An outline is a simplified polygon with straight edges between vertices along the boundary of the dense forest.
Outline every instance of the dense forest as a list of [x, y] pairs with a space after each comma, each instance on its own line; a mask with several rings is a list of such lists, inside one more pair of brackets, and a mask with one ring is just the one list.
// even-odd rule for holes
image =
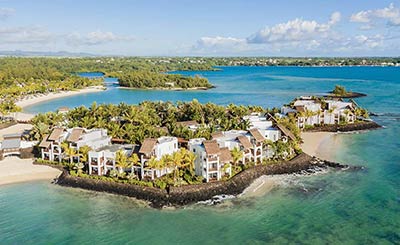
[[124, 87], [141, 88], [178, 88], [182, 89], [199, 88], [205, 88], [203, 89], [211, 88], [212, 86], [207, 79], [199, 76], [191, 77], [186, 77], [181, 75], [175, 74], [165, 74], [146, 71], [135, 71], [133, 72], [119, 73], [112, 75], [118, 78], [119, 85]]

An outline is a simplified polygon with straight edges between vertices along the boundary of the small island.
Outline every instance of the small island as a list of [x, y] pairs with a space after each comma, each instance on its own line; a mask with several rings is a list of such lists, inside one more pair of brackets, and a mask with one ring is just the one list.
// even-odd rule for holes
[[172, 74], [158, 73], [146, 71], [133, 71], [135, 72], [116, 73], [112, 73], [111, 76], [117, 77], [119, 85], [124, 88], [149, 89], [176, 90], [205, 90], [215, 87], [209, 83], [208, 79], [198, 76], [190, 77], [177, 74]]
[[345, 88], [345, 87], [338, 85], [336, 85], [333, 91], [330, 92], [324, 97], [329, 98], [341, 98], [345, 99], [354, 98], [364, 97], [368, 95], [365, 94], [356, 92], [348, 91]]

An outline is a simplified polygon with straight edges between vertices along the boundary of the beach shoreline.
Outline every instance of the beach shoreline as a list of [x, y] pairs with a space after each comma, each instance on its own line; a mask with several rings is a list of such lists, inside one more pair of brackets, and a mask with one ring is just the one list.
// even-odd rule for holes
[[334, 142], [337, 138], [337, 134], [332, 132], [302, 132], [301, 136], [303, 140], [301, 147], [304, 152], [310, 155], [329, 160], [332, 160], [333, 154], [337, 149], [336, 149], [338, 145]]
[[[302, 150], [309, 155], [328, 160], [334, 160], [334, 154], [338, 147], [340, 143], [340, 139], [336, 133], [328, 132], [302, 132], [302, 136], [303, 142], [301, 146]], [[280, 185], [284, 176], [276, 175], [264, 175], [254, 180], [252, 184], [247, 187], [239, 196], [244, 198], [251, 197], [258, 197], [264, 195]]]
[[23, 109], [29, 106], [43, 102], [55, 99], [67, 97], [82, 94], [99, 92], [104, 91], [105, 87], [101, 86], [92, 86], [94, 87], [90, 87], [78, 90], [69, 91], [53, 92], [46, 94], [40, 94], [32, 95], [32, 96], [28, 98], [24, 98], [16, 102], [16, 105], [22, 108]]
[[208, 90], [214, 88], [215, 88], [214, 84], [211, 88], [205, 87], [194, 87], [190, 88], [172, 87], [163, 87], [145, 88], [128, 87], [120, 86], [118, 87], [119, 89], [134, 90], [153, 91], [151, 90], [162, 91], [201, 91]]
[[0, 169], [1, 167], [0, 176], [0, 186], [5, 185], [26, 182], [34, 181], [43, 180], [51, 181], [57, 178], [61, 173], [61, 171], [54, 168], [48, 166], [34, 165], [33, 163], [33, 159], [21, 159], [17, 157], [8, 157], [0, 161]]

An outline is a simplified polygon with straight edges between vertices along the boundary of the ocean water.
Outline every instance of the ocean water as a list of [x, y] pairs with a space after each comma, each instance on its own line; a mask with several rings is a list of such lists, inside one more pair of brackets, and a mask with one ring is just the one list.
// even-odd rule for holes
[[382, 67], [308, 68], [286, 67], [225, 67], [219, 72], [180, 72], [186, 75], [202, 74], [218, 87], [214, 90], [183, 92], [121, 90], [111, 85], [109, 90], [95, 94], [81, 95], [40, 104], [30, 108], [31, 112], [46, 111], [62, 105], [74, 106], [82, 104], [90, 105], [92, 101], [117, 103], [121, 101], [137, 103], [144, 99], [157, 100], [189, 100], [196, 98], [202, 102], [211, 101], [220, 104], [236, 103], [269, 106], [279, 106], [296, 96], [304, 94], [323, 93], [332, 89], [335, 84], [343, 85], [354, 91], [366, 93], [367, 97], [357, 99], [358, 103], [380, 116], [372, 118], [386, 128], [367, 132], [339, 135], [342, 147], [331, 156], [338, 162], [365, 166], [365, 170], [353, 172], [345, 171], [305, 177], [286, 177], [281, 185], [260, 197], [232, 199], [216, 206], [193, 205], [175, 210], [157, 210], [149, 208], [141, 202], [133, 199], [106, 194], [61, 187], [43, 181], [4, 186], [0, 186], [0, 244], [204, 244], [300, 244], [400, 244], [400, 68]]

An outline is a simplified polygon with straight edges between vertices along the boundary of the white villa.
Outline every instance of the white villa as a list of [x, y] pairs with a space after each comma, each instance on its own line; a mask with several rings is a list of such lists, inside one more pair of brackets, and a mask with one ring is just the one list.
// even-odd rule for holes
[[189, 139], [189, 151], [193, 152], [196, 156], [195, 161], [195, 171], [196, 175], [201, 176], [207, 181], [205, 182], [213, 181], [217, 181], [221, 179], [225, 174], [231, 175], [231, 165], [232, 157], [230, 151], [228, 147], [222, 147], [221, 149], [216, 140], [206, 140], [203, 138], [198, 138], [194, 139]]
[[44, 136], [42, 142], [38, 145], [41, 149], [41, 156], [43, 160], [57, 161], [61, 162], [63, 157], [63, 152], [61, 147], [61, 143], [65, 141], [68, 135], [67, 131], [63, 128], [57, 127], [58, 128], [54, 128], [50, 135], [46, 135]]
[[[106, 175], [117, 168], [117, 152], [122, 150], [128, 158], [135, 154], [139, 157], [139, 166], [133, 166], [129, 169], [123, 170], [136, 174], [141, 179], [155, 179], [173, 172], [174, 168], [163, 164], [158, 165], [156, 160], [161, 160], [163, 156], [172, 155], [179, 150], [178, 137], [164, 136], [157, 138], [145, 138], [141, 145], [113, 144], [105, 129], [92, 129], [76, 128], [68, 129], [56, 126], [50, 134], [45, 136], [40, 144], [42, 159], [53, 161], [62, 161], [64, 154], [61, 145], [64, 142], [68, 143], [69, 147], [77, 151], [85, 145], [92, 149], [88, 152], [88, 174]], [[286, 143], [288, 139], [296, 140], [294, 135], [286, 128], [279, 124], [271, 114], [269, 120], [259, 114], [253, 114], [243, 118], [251, 123], [248, 130], [234, 130], [212, 133], [212, 141], [201, 138], [189, 139], [187, 149], [196, 156], [194, 160], [196, 175], [201, 176], [207, 181], [218, 181], [227, 176], [231, 176], [233, 159], [231, 152], [236, 148], [243, 152], [243, 157], [238, 162], [245, 164], [252, 162], [257, 164], [274, 155], [273, 148], [267, 147], [264, 142], [268, 140], [275, 142], [279, 139]], [[183, 123], [192, 130], [196, 129], [197, 122]]]
[[249, 129], [257, 128], [260, 132], [265, 138], [274, 142], [280, 139], [281, 137], [281, 133], [279, 129], [273, 126], [273, 122], [265, 117], [260, 115], [260, 113], [252, 113], [251, 115], [243, 117], [243, 119], [249, 121], [250, 125]]
[[101, 147], [109, 145], [111, 142], [111, 137], [107, 136], [107, 131], [104, 129], [93, 129], [89, 130], [81, 128], [66, 129], [64, 128], [58, 127], [54, 128], [50, 135], [45, 135], [42, 141], [39, 145], [41, 149], [41, 153], [42, 159], [53, 161], [57, 161], [61, 162], [63, 155], [63, 150], [60, 144], [65, 141], [68, 142], [70, 147], [78, 151], [80, 147], [85, 146], [89, 146], [93, 151]]
[[327, 110], [324, 111], [323, 119], [323, 123], [326, 124], [336, 124], [340, 122], [340, 118], [342, 117], [348, 123], [354, 123], [356, 119], [356, 115], [355, 115], [354, 111], [356, 107], [354, 103], [350, 102], [337, 101], [333, 100], [327, 100], [324, 102], [326, 102], [328, 106]]
[[140, 171], [141, 178], [149, 177], [152, 179], [159, 177], [172, 172], [172, 169], [167, 168], [156, 170], [147, 168], [146, 163], [152, 158], [159, 160], [165, 155], [169, 155], [179, 150], [178, 147], [178, 139], [175, 137], [167, 136], [163, 136], [157, 139], [149, 138], [144, 140], [139, 150], [139, 156], [141, 165], [140, 169], [136, 169], [136, 171]]
[[354, 123], [356, 118], [354, 111], [356, 107], [355, 103], [350, 102], [346, 102], [339, 100], [326, 100], [322, 102], [311, 97], [300, 97], [293, 102], [293, 105], [289, 106], [285, 106], [281, 108], [281, 113], [284, 115], [296, 114], [297, 124], [298, 128], [304, 128], [307, 126], [312, 126], [322, 124], [338, 124], [342, 120], [348, 123]]
[[79, 150], [80, 147], [84, 146], [88, 146], [92, 149], [97, 149], [101, 147], [109, 145], [111, 141], [111, 137], [107, 135], [107, 130], [103, 129], [95, 129], [87, 130], [83, 128], [72, 128], [74, 129], [69, 129], [67, 130], [68, 134], [68, 136], [66, 140], [69, 144], [70, 147]]
[[96, 151], [89, 151], [88, 158], [89, 174], [106, 175], [110, 171], [116, 169], [116, 155], [117, 151], [122, 150], [128, 157], [132, 155], [134, 149], [134, 145], [108, 145], [100, 148]]

